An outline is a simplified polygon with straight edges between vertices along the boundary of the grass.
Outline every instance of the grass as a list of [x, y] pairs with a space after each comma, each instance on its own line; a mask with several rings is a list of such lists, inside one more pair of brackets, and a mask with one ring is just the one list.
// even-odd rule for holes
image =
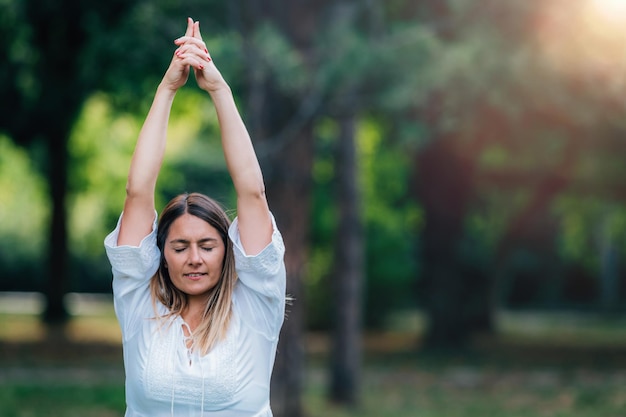
[[367, 369], [363, 387], [363, 403], [360, 409], [353, 412], [332, 408], [324, 401], [322, 384], [313, 384], [308, 389], [306, 402], [311, 416], [331, 416], [335, 417], [370, 416], [406, 417], [410, 416], [431, 417], [489, 416], [524, 417], [551, 416], [588, 417], [609, 416], [616, 417], [626, 415], [626, 373], [582, 370], [530, 369], [487, 369], [469, 366], [461, 367], [452, 366], [425, 372], [401, 366], [370, 366]]
[[[360, 406], [351, 410], [327, 402], [327, 341], [323, 335], [310, 335], [307, 344], [309, 351], [303, 404], [307, 417], [542, 417], [626, 417], [626, 325], [623, 318], [611, 319], [573, 314], [553, 315], [508, 315], [501, 318], [502, 332], [498, 336], [477, 340], [472, 349], [452, 354], [421, 353], [414, 351], [415, 331], [397, 328], [392, 333], [369, 335], [365, 339], [365, 365], [362, 372]], [[118, 327], [111, 310], [76, 316], [67, 329], [50, 331], [40, 325], [36, 315], [0, 313], [0, 415], [4, 417], [65, 417], [82, 416], [97, 417], [122, 416], [124, 412], [123, 371]]]
[[29, 417], [33, 416], [62, 417], [120, 417], [124, 415], [124, 390], [121, 384], [106, 385], [108, 384], [82, 385], [72, 383], [44, 384], [34, 382], [27, 384], [4, 384], [0, 393], [0, 406], [2, 410], [2, 415], [8, 417]]

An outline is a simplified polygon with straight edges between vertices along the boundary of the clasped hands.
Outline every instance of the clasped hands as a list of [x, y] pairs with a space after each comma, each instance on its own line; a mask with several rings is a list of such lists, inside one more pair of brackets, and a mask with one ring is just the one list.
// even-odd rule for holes
[[197, 83], [200, 88], [210, 93], [227, 86], [221, 74], [214, 64], [200, 33], [199, 22], [194, 22], [192, 18], [188, 18], [185, 35], [175, 40], [174, 44], [178, 46], [175, 52], [169, 67], [164, 76], [163, 81], [164, 86], [174, 91], [185, 85], [189, 76], [190, 68], [193, 68]]

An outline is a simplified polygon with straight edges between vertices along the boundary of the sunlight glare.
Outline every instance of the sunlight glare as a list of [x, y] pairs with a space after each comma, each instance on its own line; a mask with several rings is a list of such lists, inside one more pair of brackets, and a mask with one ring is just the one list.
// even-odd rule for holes
[[623, 39], [626, 34], [626, 0], [588, 0], [585, 5], [582, 12], [587, 24], [598, 35], [602, 35], [615, 38], [616, 37]]
[[591, 3], [592, 8], [594, 9], [599, 16], [610, 21], [618, 22], [626, 25], [626, 0], [592, 0]]
[[573, 3], [569, 0], [546, 0], [536, 27], [536, 40], [547, 61], [555, 70], [573, 77], [603, 84], [607, 88], [622, 92], [625, 87], [626, 63], [626, 0], [585, 0]]

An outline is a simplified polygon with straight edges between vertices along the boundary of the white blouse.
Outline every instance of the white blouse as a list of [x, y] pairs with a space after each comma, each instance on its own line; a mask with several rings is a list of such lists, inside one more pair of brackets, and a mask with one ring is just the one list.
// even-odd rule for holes
[[[229, 237], [233, 243], [238, 280], [235, 286], [232, 300], [233, 312], [226, 338], [220, 342], [204, 357], [196, 351], [190, 353], [186, 345], [183, 326], [188, 326], [179, 315], [165, 323], [156, 319], [149, 289], [149, 281], [159, 267], [160, 252], [156, 244], [156, 218], [151, 233], [144, 238], [138, 247], [117, 246], [120, 223], [105, 239], [106, 252], [112, 266], [114, 306], [122, 331], [124, 362], [126, 377], [126, 417], [204, 416], [237, 417], [272, 417], [269, 403], [270, 382], [280, 330], [284, 318], [286, 276], [284, 262], [284, 243], [273, 219], [274, 230], [271, 243], [256, 256], [247, 256], [240, 242], [236, 218], [230, 226]], [[166, 314], [167, 308], [157, 301], [158, 315]]]

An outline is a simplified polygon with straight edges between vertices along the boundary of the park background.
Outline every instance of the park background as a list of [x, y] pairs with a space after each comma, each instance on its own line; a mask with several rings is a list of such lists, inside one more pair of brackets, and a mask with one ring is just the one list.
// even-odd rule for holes
[[[626, 3], [622, 0], [408, 0], [314, 1], [110, 0], [105, 2], [6, 0], [0, 1], [0, 348], [0, 416], [112, 416], [124, 413], [120, 342], [110, 299], [110, 269], [101, 243], [121, 212], [130, 155], [153, 94], [174, 50], [173, 40], [183, 33], [187, 15], [199, 20], [206, 43], [217, 65], [231, 85], [254, 142], [264, 172], [269, 202], [285, 239], [289, 294], [294, 298], [283, 329], [272, 386], [275, 416], [625, 416], [626, 412], [626, 190]], [[210, 100], [197, 89], [192, 76], [174, 102], [165, 161], [158, 185], [157, 206], [182, 191], [201, 191], [234, 208], [233, 194], [221, 152], [216, 121]]]

